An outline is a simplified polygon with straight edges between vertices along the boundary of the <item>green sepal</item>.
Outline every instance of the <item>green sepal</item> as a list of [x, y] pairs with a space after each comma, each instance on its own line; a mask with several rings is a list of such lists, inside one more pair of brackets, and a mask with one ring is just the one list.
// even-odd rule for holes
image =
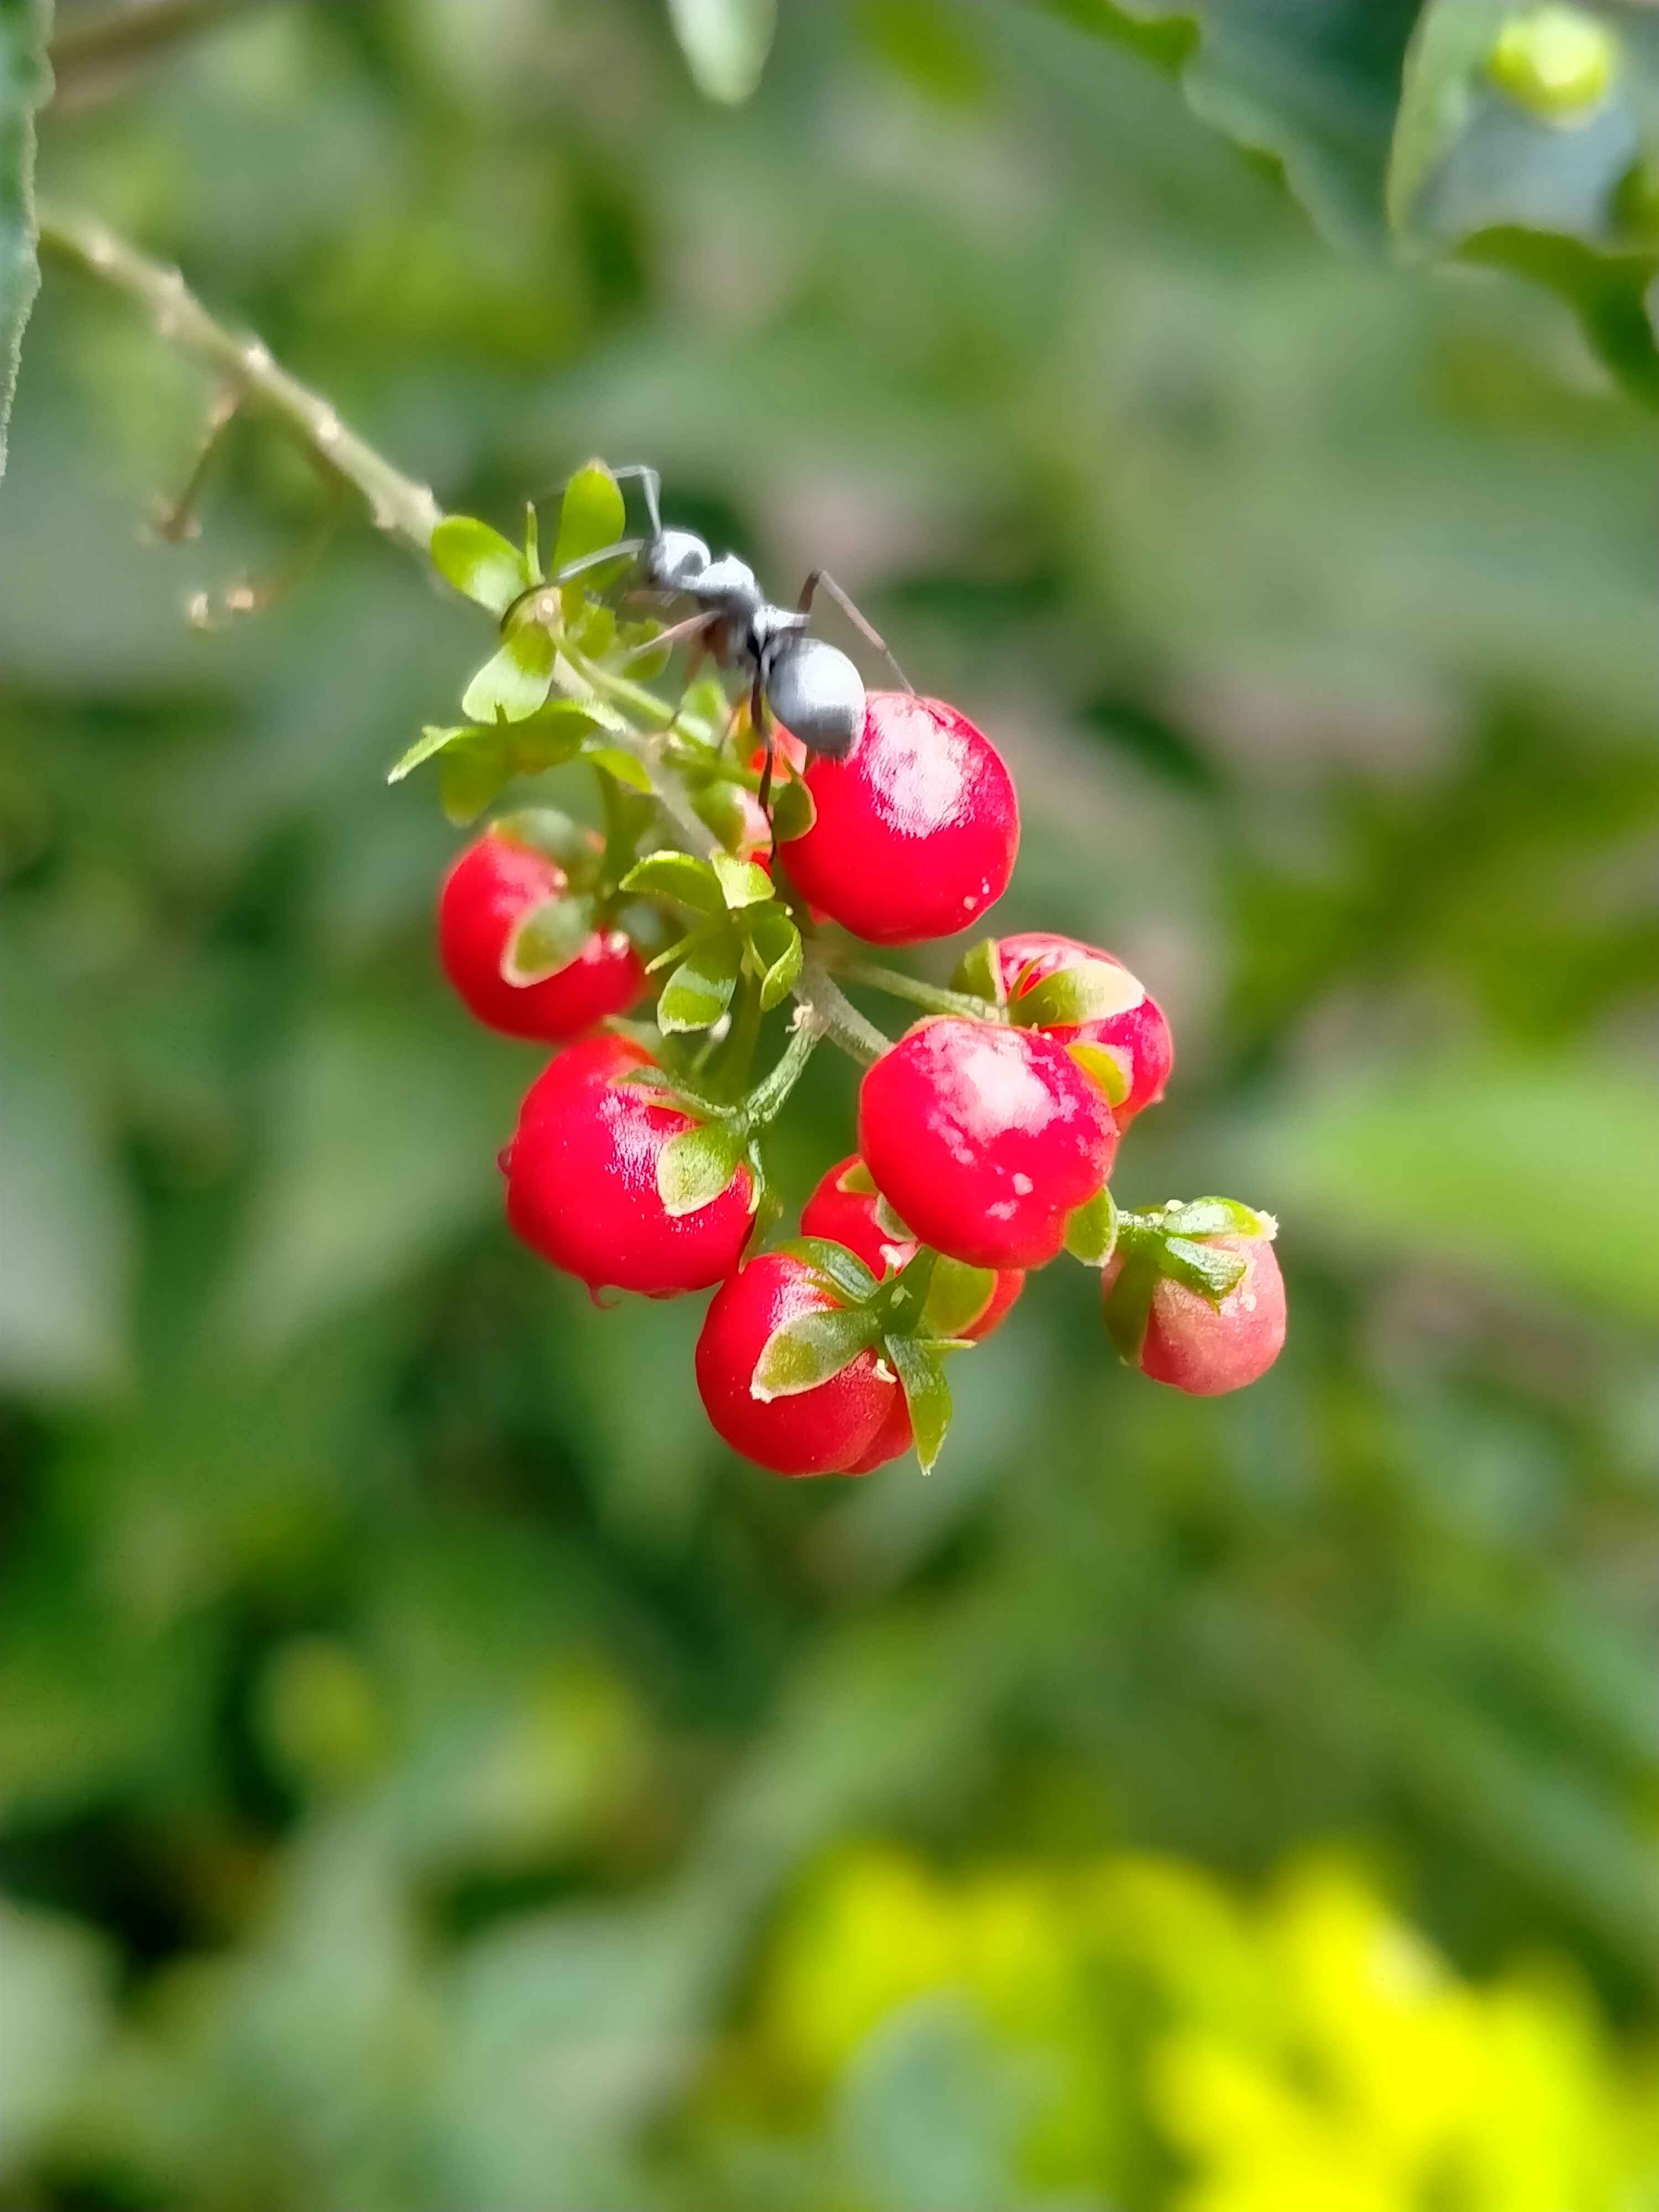
[[957, 1340], [984, 1314], [997, 1287], [996, 1271], [974, 1267], [941, 1254], [937, 1260], [923, 1308], [922, 1328], [926, 1337], [945, 1340]]
[[1018, 1025], [1028, 1027], [1076, 1027], [1129, 1011], [1145, 1002], [1146, 990], [1129, 972], [1109, 962], [1089, 959], [1055, 969], [1023, 993], [1017, 988], [1009, 1004], [1010, 1018]]
[[532, 582], [538, 584], [543, 580], [539, 558], [539, 521], [534, 501], [526, 500], [525, 523], [523, 543], [525, 565]]
[[583, 757], [626, 788], [645, 796], [650, 796], [653, 788], [648, 769], [636, 756], [618, 746], [598, 744], [582, 747]]
[[[620, 487], [604, 462], [596, 459], [578, 470], [567, 483], [562, 498], [553, 560], [554, 572], [621, 540], [626, 532], [626, 511]], [[582, 581], [598, 583], [604, 571], [589, 571]]]
[[1109, 1190], [1103, 1188], [1094, 1198], [1073, 1211], [1067, 1218], [1065, 1236], [1066, 1250], [1085, 1266], [1103, 1269], [1114, 1254], [1118, 1238], [1118, 1212]]
[[1170, 1201], [1156, 1216], [1157, 1224], [1166, 1234], [1183, 1237], [1202, 1237], [1231, 1234], [1272, 1238], [1276, 1232], [1277, 1222], [1237, 1201], [1222, 1197], [1206, 1197], [1188, 1202]]
[[1120, 1054], [1114, 1048], [1092, 1041], [1079, 1040], [1068, 1042], [1065, 1049], [1076, 1064], [1098, 1085], [1113, 1108], [1121, 1105], [1130, 1094], [1131, 1079]]
[[709, 865], [718, 883], [725, 906], [733, 913], [772, 901], [775, 888], [766, 870], [752, 860], [740, 860], [723, 852], [713, 854]]
[[670, 0], [669, 16], [694, 82], [708, 99], [736, 106], [750, 97], [758, 84], [776, 27], [777, 0]]
[[1243, 1277], [1249, 1264], [1244, 1255], [1182, 1237], [1173, 1236], [1164, 1239], [1161, 1273], [1204, 1296], [1211, 1304], [1218, 1305]]
[[695, 947], [672, 973], [657, 1004], [658, 1026], [668, 1034], [707, 1030], [720, 1018], [731, 1003], [742, 960], [742, 945], [735, 937], [714, 937]]
[[963, 957], [951, 979], [951, 989], [981, 998], [1000, 1007], [1008, 1004], [1003, 981], [996, 939], [988, 938], [978, 942]]
[[595, 858], [590, 833], [556, 808], [538, 806], [519, 809], [497, 817], [489, 826], [491, 832], [508, 841], [539, 853], [568, 871]]
[[474, 722], [489, 724], [500, 719], [513, 724], [528, 719], [545, 705], [552, 681], [556, 647], [550, 634], [538, 623], [525, 623], [507, 636], [495, 653], [474, 675], [462, 696], [463, 711]]
[[798, 1316], [776, 1330], [763, 1346], [751, 1377], [750, 1395], [763, 1402], [811, 1390], [833, 1378], [871, 1349], [874, 1340], [870, 1316], [862, 1309], [836, 1306]]
[[761, 1011], [769, 1012], [782, 1002], [799, 980], [804, 965], [804, 949], [799, 932], [789, 916], [779, 906], [772, 905], [754, 910], [747, 919], [750, 949], [759, 970]]
[[884, 1340], [884, 1351], [903, 1389], [922, 1473], [931, 1473], [945, 1441], [952, 1413], [951, 1395], [942, 1358], [937, 1350], [912, 1338], [891, 1334]]
[[845, 1194], [873, 1196], [878, 1195], [873, 1178], [861, 1158], [856, 1158], [836, 1180], [836, 1188]]
[[727, 1124], [710, 1121], [672, 1137], [659, 1152], [656, 1172], [657, 1188], [666, 1214], [676, 1219], [694, 1213], [719, 1198], [730, 1187], [742, 1158], [742, 1142]]
[[501, 957], [499, 970], [504, 981], [515, 987], [529, 986], [558, 972], [576, 957], [594, 930], [594, 904], [591, 898], [562, 896], [544, 899], [524, 912], [509, 933]]
[[503, 536], [481, 520], [463, 515], [447, 515], [434, 526], [429, 547], [434, 564], [448, 582], [465, 596], [500, 617], [517, 597], [534, 585], [537, 576], [523, 554]]
[[801, 1260], [848, 1300], [860, 1304], [867, 1303], [879, 1287], [877, 1277], [856, 1254], [833, 1240], [802, 1235], [787, 1242], [779, 1248], [781, 1252]]
[[1158, 1279], [1158, 1261], [1152, 1249], [1126, 1249], [1117, 1274], [1103, 1300], [1103, 1317], [1108, 1334], [1124, 1364], [1138, 1367], [1145, 1343], [1153, 1293]]
[[915, 1241], [908, 1226], [902, 1219], [885, 1196], [878, 1190], [872, 1216], [874, 1225], [884, 1237], [893, 1243], [911, 1243]]
[[720, 885], [710, 864], [684, 853], [666, 848], [644, 856], [631, 867], [620, 885], [624, 891], [670, 901], [702, 915], [714, 916], [726, 910]]
[[1528, 111], [1552, 122], [1567, 122], [1583, 118], [1600, 104], [1615, 77], [1620, 54], [1611, 30], [1580, 8], [1544, 4], [1517, 11], [1502, 24], [1486, 59], [1492, 82]]
[[781, 843], [801, 837], [811, 829], [817, 819], [816, 800], [805, 781], [793, 778], [775, 786], [772, 800], [772, 820], [775, 835]]
[[742, 787], [724, 777], [704, 777], [689, 784], [688, 795], [696, 814], [730, 854], [737, 852], [748, 837], [750, 822]]

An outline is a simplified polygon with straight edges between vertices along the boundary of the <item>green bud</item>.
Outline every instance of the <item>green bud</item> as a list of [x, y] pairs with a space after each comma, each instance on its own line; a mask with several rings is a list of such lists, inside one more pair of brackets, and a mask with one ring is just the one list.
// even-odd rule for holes
[[1488, 71], [1494, 83], [1521, 106], [1546, 120], [1565, 123], [1583, 118], [1599, 105], [1614, 79], [1619, 49], [1609, 28], [1581, 8], [1547, 3], [1514, 15], [1503, 25], [1488, 58]]

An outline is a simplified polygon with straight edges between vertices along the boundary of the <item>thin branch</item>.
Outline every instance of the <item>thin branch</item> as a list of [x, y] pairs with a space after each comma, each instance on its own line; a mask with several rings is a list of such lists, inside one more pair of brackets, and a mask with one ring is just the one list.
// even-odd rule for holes
[[155, 50], [196, 33], [217, 27], [274, 0], [111, 0], [111, 4], [85, 8], [60, 18], [49, 50], [55, 70], [61, 72], [132, 64]]
[[145, 257], [96, 219], [43, 204], [39, 214], [41, 246], [122, 292], [151, 318], [161, 339], [206, 366], [228, 386], [241, 392], [247, 412], [262, 414], [312, 454], [325, 471], [356, 488], [367, 503], [375, 525], [425, 556], [441, 511], [430, 489], [404, 475], [343, 424], [332, 405], [280, 368], [261, 340], [251, 334], [237, 335], [214, 319], [187, 287], [180, 271]]

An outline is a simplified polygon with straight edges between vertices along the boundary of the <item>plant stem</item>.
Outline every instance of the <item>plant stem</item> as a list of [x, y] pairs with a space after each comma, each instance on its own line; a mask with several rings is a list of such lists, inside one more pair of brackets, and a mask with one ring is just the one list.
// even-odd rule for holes
[[50, 56], [57, 73], [134, 63], [151, 51], [188, 35], [220, 26], [273, 0], [112, 0], [112, 4], [76, 11], [58, 27], [50, 46]]
[[216, 320], [187, 287], [180, 271], [141, 254], [96, 219], [42, 204], [39, 218], [41, 246], [114, 287], [151, 317], [161, 337], [204, 365], [243, 395], [247, 410], [263, 413], [311, 453], [325, 471], [356, 488], [367, 503], [375, 525], [425, 556], [441, 511], [430, 489], [404, 475], [343, 423], [333, 406], [280, 368], [263, 343], [252, 334], [237, 335]]
[[808, 945], [797, 994], [822, 1022], [825, 1034], [861, 1066], [869, 1067], [887, 1052], [892, 1042], [847, 999], [823, 963], [822, 956]]
[[878, 964], [855, 959], [836, 962], [836, 973], [847, 981], [875, 989], [939, 1013], [957, 1015], [993, 1022], [1000, 1018], [1000, 1010], [988, 1000], [928, 983], [924, 980]]

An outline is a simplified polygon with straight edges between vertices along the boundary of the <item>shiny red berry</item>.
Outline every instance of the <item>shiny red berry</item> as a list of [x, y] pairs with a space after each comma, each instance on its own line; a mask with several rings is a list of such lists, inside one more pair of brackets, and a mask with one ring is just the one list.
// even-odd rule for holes
[[[856, 1153], [838, 1163], [825, 1174], [802, 1209], [800, 1226], [804, 1235], [830, 1239], [850, 1249], [879, 1278], [897, 1271], [914, 1257], [920, 1248], [915, 1240], [888, 1235], [877, 1218], [881, 1201], [875, 1189], [856, 1187], [870, 1179]], [[975, 1342], [990, 1334], [1006, 1316], [1020, 1295], [1025, 1279], [1023, 1269], [996, 1270], [985, 1279], [983, 1303], [964, 1315], [952, 1307], [949, 1333]], [[890, 1456], [908, 1447], [908, 1422], [905, 1440]], [[963, 1279], [972, 1285], [975, 1277]]]
[[609, 1285], [659, 1297], [701, 1289], [721, 1280], [736, 1267], [752, 1225], [752, 1186], [748, 1169], [739, 1164], [726, 1189], [698, 1211], [677, 1217], [668, 1214], [657, 1188], [657, 1162], [669, 1139], [695, 1125], [684, 1110], [659, 1102], [652, 1090], [619, 1079], [656, 1063], [630, 1039], [603, 1034], [575, 1043], [552, 1060], [524, 1098], [516, 1133], [501, 1159], [507, 1178], [507, 1218], [514, 1231], [541, 1256], [596, 1289]]
[[762, 1399], [754, 1394], [753, 1377], [763, 1351], [780, 1327], [805, 1315], [832, 1310], [838, 1303], [817, 1276], [799, 1260], [784, 1253], [763, 1253], [725, 1282], [710, 1304], [696, 1351], [696, 1384], [710, 1423], [733, 1451], [781, 1475], [799, 1476], [858, 1471], [902, 1394], [870, 1349], [827, 1380], [799, 1394]]
[[996, 940], [996, 956], [1005, 991], [1014, 1004], [1050, 975], [1088, 960], [1102, 963], [1122, 973], [1128, 1004], [1121, 1011], [1075, 1025], [1043, 1024], [1045, 1033], [1065, 1043], [1079, 1041], [1101, 1045], [1121, 1067], [1128, 1094], [1113, 1108], [1121, 1130], [1141, 1110], [1161, 1098], [1174, 1062], [1174, 1046], [1169, 1024], [1159, 1005], [1115, 956], [1066, 936], [1030, 931]]
[[503, 956], [514, 927], [530, 909], [566, 894], [565, 872], [548, 855], [494, 829], [466, 848], [449, 870], [439, 903], [439, 950], [445, 972], [465, 1004], [480, 1023], [509, 1036], [551, 1042], [564, 1042], [636, 1003], [648, 986], [644, 969], [629, 937], [618, 929], [595, 929], [568, 963], [540, 980], [523, 985], [509, 982], [502, 974]]
[[811, 904], [867, 941], [897, 945], [947, 936], [971, 925], [1006, 889], [1018, 851], [1020, 823], [1014, 785], [1002, 760], [985, 737], [955, 709], [936, 700], [880, 691], [869, 694], [863, 732], [844, 759], [813, 758], [804, 777], [817, 811], [813, 825], [784, 848], [791, 876]]
[[1062, 1249], [1067, 1215], [1095, 1196], [1108, 1180], [1118, 1133], [1103, 1091], [1060, 1043], [1041, 1033], [948, 1016], [927, 1020], [908, 1033], [868, 1071], [860, 1087], [859, 1148], [879, 1188], [909, 1230], [933, 1248], [979, 1267], [1019, 1268], [1043, 1265]]
[[[1285, 1285], [1273, 1244], [1267, 1237], [1231, 1233], [1195, 1240], [1246, 1259], [1246, 1272], [1217, 1304], [1186, 1284], [1164, 1275], [1154, 1284], [1139, 1367], [1150, 1378], [1196, 1396], [1222, 1395], [1254, 1382], [1273, 1364], [1283, 1346], [1287, 1328]], [[1123, 1263], [1115, 1255], [1103, 1273], [1103, 1294], [1109, 1294]]]
[[845, 1471], [851, 1475], [863, 1475], [902, 1456], [911, 1449], [915, 1440], [908, 1406], [902, 1389], [895, 1392], [892, 1405], [880, 1428], [861, 1457]]

